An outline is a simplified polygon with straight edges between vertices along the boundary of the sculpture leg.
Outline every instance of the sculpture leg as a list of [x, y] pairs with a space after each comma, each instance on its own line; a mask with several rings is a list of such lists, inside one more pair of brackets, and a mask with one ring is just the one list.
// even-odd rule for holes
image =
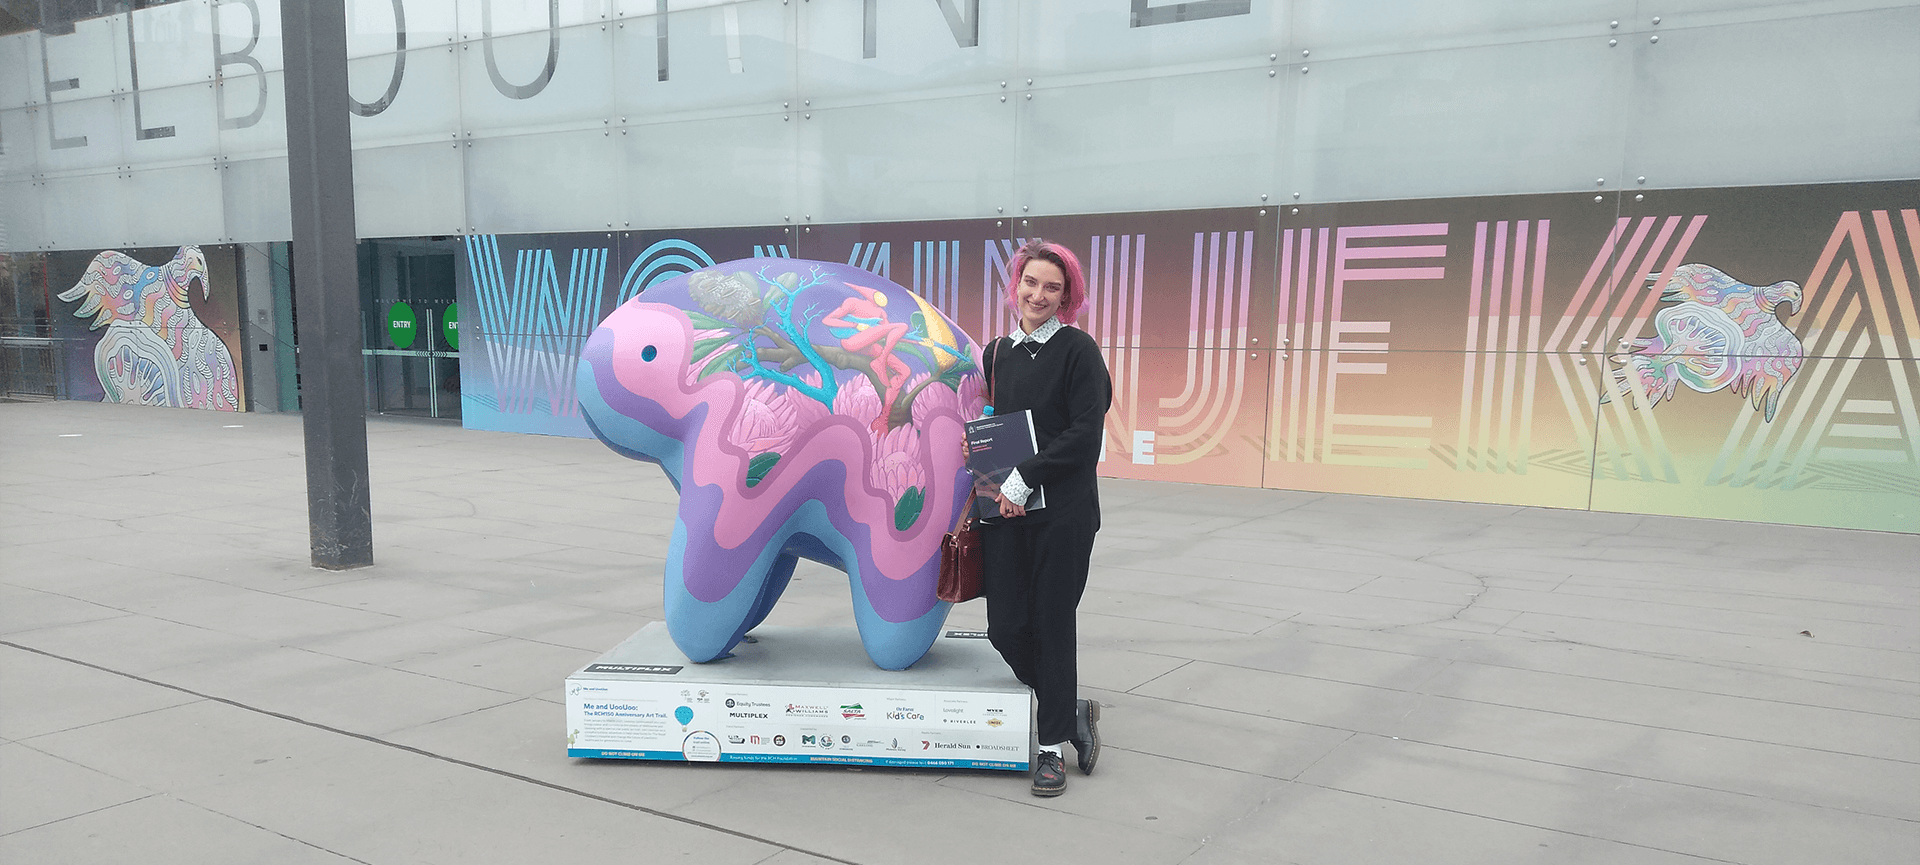
[[756, 599], [741, 636], [763, 622], [783, 593], [790, 580], [798, 561], [797, 557], [789, 554], [782, 554], [776, 557]]
[[926, 612], [915, 618], [902, 621], [891, 621], [879, 615], [869, 596], [870, 592], [903, 591], [914, 585], [930, 586], [937, 577], [939, 562], [937, 557], [915, 577], [897, 584], [885, 580], [886, 585], [865, 587], [857, 576], [852, 579], [852, 592], [856, 622], [865, 650], [875, 665], [888, 670], [904, 670], [924, 656], [938, 637], [952, 605], [936, 601]]
[[[690, 531], [684, 519], [677, 519], [665, 569], [665, 619], [674, 642], [691, 661], [702, 663], [725, 658], [750, 628], [762, 621], [791, 577], [794, 558], [771, 546], [757, 554], [720, 548], [710, 537], [697, 538], [698, 530]], [[688, 575], [695, 575], [708, 584], [726, 585], [720, 577], [731, 574], [741, 575], [724, 596], [702, 600], [689, 586]]]

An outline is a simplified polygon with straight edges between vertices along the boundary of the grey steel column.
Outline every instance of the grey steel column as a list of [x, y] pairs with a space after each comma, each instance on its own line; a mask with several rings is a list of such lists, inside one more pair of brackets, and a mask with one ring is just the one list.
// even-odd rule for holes
[[298, 314], [298, 356], [305, 441], [312, 563], [336, 571], [373, 564], [362, 348], [343, 0], [296, 0], [281, 3], [295, 295]]

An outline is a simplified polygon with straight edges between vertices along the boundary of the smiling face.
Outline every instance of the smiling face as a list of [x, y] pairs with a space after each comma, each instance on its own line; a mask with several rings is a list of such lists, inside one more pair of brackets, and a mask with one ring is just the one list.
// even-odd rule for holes
[[1029, 333], [1057, 314], [1065, 297], [1066, 277], [1060, 267], [1044, 259], [1033, 259], [1026, 264], [1022, 271], [1017, 296], [1022, 330]]

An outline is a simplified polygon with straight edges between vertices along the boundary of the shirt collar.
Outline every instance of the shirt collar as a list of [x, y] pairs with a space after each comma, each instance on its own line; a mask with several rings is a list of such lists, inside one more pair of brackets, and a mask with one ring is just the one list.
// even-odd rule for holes
[[1064, 327], [1056, 315], [1038, 327], [1030, 334], [1024, 332], [1016, 327], [1010, 337], [1011, 342], [1016, 345], [1029, 341], [1040, 344], [1044, 344], [1056, 333]]

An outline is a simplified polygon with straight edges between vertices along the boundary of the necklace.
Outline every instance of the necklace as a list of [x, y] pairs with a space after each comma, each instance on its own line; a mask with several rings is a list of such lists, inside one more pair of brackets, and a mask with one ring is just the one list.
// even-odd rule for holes
[[1029, 339], [1021, 342], [1020, 345], [1029, 355], [1030, 359], [1037, 360], [1037, 355], [1044, 344], [1034, 340]]

